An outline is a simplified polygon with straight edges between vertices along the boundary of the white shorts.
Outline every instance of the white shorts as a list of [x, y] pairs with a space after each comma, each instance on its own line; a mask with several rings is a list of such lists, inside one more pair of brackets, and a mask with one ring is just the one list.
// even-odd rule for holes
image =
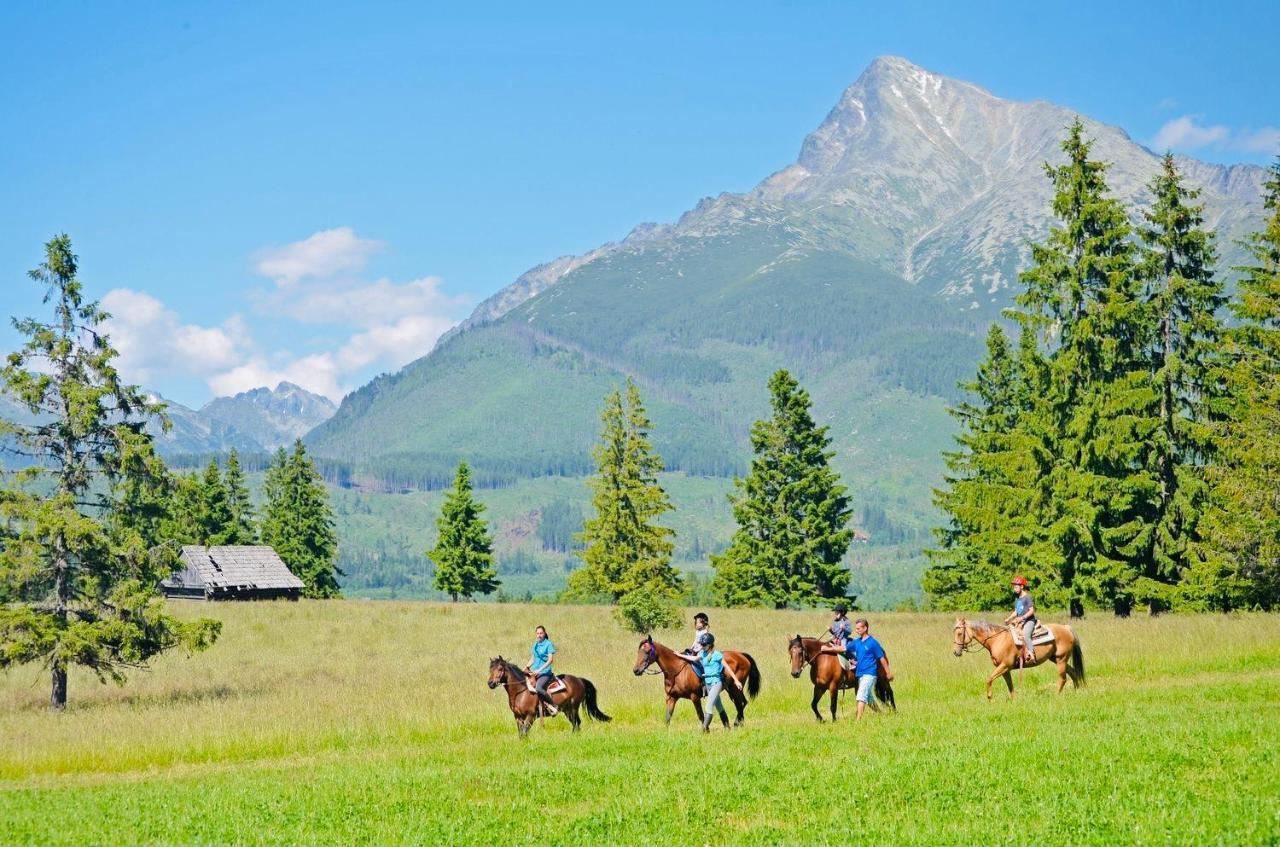
[[876, 674], [866, 674], [858, 677], [857, 693], [856, 700], [871, 705], [877, 677]]

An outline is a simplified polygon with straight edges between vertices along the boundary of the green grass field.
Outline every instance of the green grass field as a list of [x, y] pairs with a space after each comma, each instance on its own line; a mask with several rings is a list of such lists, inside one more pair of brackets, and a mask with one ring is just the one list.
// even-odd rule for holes
[[[1097, 615], [1079, 623], [1090, 686], [1055, 696], [1050, 669], [1027, 671], [1024, 697], [985, 702], [981, 683], [990, 666], [983, 655], [951, 656], [951, 618], [934, 615], [874, 615], [871, 622], [895, 665], [899, 713], [818, 726], [808, 711], [809, 683], [787, 675], [786, 639], [824, 626], [824, 612], [711, 611], [721, 646], [750, 651], [761, 665], [765, 685], [742, 730], [700, 735], [687, 702], [664, 731], [660, 679], [632, 676], [636, 642], [600, 608], [332, 601], [243, 605], [178, 605], [181, 614], [213, 613], [225, 620], [224, 638], [205, 655], [167, 657], [120, 689], [75, 674], [67, 714], [46, 713], [47, 676], [32, 666], [0, 678], [0, 844], [232, 843], [383, 844], [934, 844], [1277, 844], [1280, 826], [1280, 616], [1169, 617], [1121, 621]], [[499, 652], [523, 661], [534, 624], [546, 623], [560, 649], [560, 669], [593, 679], [612, 724], [587, 724], [576, 738], [558, 718], [519, 743], [503, 692], [485, 687], [487, 658]]]

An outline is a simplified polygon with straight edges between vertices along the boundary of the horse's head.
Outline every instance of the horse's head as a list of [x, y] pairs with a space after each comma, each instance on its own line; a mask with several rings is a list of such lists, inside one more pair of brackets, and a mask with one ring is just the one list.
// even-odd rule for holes
[[791, 675], [794, 679], [799, 677], [807, 661], [807, 657], [802, 638], [798, 633], [789, 643], [789, 651], [791, 662]]
[[488, 687], [493, 689], [507, 682], [507, 663], [500, 655], [498, 657], [491, 659], [489, 666]]
[[953, 655], [957, 657], [962, 656], [968, 643], [972, 637], [967, 621], [963, 618], [957, 618], [954, 628]]
[[657, 649], [651, 634], [639, 643], [638, 648], [636, 661], [632, 672], [637, 676], [642, 675], [648, 668], [653, 663], [657, 660]]

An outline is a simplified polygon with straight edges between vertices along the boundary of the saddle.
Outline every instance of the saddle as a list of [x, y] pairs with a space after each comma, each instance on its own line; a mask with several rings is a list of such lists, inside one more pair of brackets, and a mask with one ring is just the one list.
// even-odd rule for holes
[[[1038, 621], [1032, 634], [1032, 645], [1036, 646], [1055, 642], [1055, 637], [1045, 624]], [[1022, 647], [1024, 643], [1022, 628], [1012, 624], [1009, 628], [1011, 632], [1016, 646]]]
[[[558, 693], [565, 690], [566, 686], [563, 674], [556, 676], [554, 680], [547, 686], [547, 694], [553, 694]], [[526, 676], [526, 689], [531, 693], [536, 693], [536, 687], [535, 683], [536, 679]]]

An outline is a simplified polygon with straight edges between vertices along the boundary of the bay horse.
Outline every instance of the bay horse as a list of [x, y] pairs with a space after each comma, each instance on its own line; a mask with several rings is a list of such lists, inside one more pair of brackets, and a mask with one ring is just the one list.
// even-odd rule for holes
[[[542, 712], [540, 700], [535, 692], [529, 691], [525, 673], [517, 665], [499, 656], [490, 660], [488, 683], [489, 688], [505, 687], [513, 715], [521, 738], [526, 736], [534, 721]], [[588, 717], [601, 722], [609, 722], [612, 718], [601, 711], [597, 704], [597, 692], [593, 683], [587, 679], [567, 674], [560, 677], [564, 684], [564, 688], [550, 696], [559, 713], [564, 714], [570, 723], [573, 732], [579, 731], [581, 724], [579, 709], [584, 706]]]
[[[791, 676], [798, 679], [806, 664], [810, 669], [810, 678], [814, 687], [811, 708], [819, 722], [824, 722], [817, 705], [825, 692], [829, 695], [831, 720], [836, 722], [839, 691], [845, 689], [856, 689], [857, 677], [855, 667], [843, 669], [837, 655], [820, 652], [825, 643], [821, 639], [803, 637], [798, 634], [788, 644], [791, 661]], [[896, 700], [890, 683], [878, 667], [875, 694], [877, 699], [896, 710]]]
[[[1012, 670], [1022, 667], [1022, 648], [1015, 644], [1012, 632], [1007, 626], [978, 621], [969, 621], [962, 618], [955, 620], [953, 654], [957, 657], [970, 650], [970, 644], [975, 641], [989, 652], [995, 669], [986, 682], [986, 695], [988, 700], [993, 699], [992, 684], [997, 677], [1003, 676], [1012, 700], [1014, 694]], [[1059, 678], [1057, 692], [1062, 692], [1069, 676], [1075, 689], [1086, 684], [1082, 647], [1071, 625], [1044, 624], [1054, 636], [1054, 642], [1032, 646], [1034, 659], [1025, 665], [1030, 668], [1053, 659], [1056, 664]]]
[[[637, 677], [643, 674], [655, 663], [663, 674], [666, 697], [665, 723], [669, 725], [678, 699], [689, 699], [693, 704], [699, 723], [703, 718], [702, 697], [703, 683], [690, 662], [678, 658], [675, 651], [653, 640], [651, 635], [640, 642], [633, 672]], [[735, 726], [742, 726], [747, 700], [758, 696], [761, 684], [760, 672], [754, 658], [749, 654], [736, 651], [722, 651], [726, 669], [744, 683], [740, 689], [730, 680], [725, 680], [724, 693], [728, 695], [736, 709]], [[723, 723], [728, 726], [727, 718], [722, 718]]]

